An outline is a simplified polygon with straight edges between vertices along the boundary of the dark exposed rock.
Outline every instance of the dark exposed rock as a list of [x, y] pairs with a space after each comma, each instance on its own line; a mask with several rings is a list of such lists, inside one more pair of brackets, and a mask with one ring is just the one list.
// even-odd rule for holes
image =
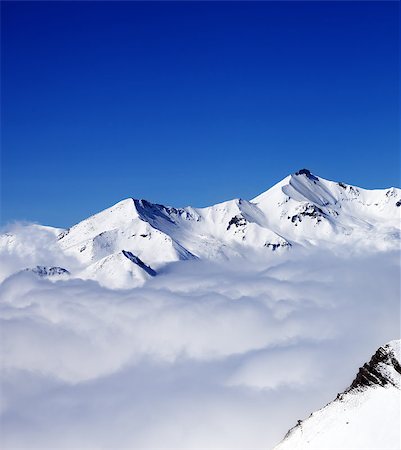
[[391, 385], [395, 386], [394, 380], [388, 375], [388, 371], [385, 370], [385, 366], [391, 366], [395, 369], [397, 373], [401, 374], [401, 366], [392, 349], [388, 344], [379, 348], [368, 363], [366, 363], [360, 368], [356, 377], [346, 392], [350, 391], [357, 388], [379, 385], [382, 386]]
[[41, 277], [65, 275], [70, 275], [69, 271], [61, 267], [55, 266], [56, 267], [37, 266], [34, 268], [28, 268], [24, 270], [29, 271], [30, 271]]
[[312, 174], [309, 170], [304, 168], [296, 172], [295, 175], [304, 175], [309, 179], [313, 181], [319, 181], [319, 178]]
[[245, 218], [244, 217], [240, 215], [236, 215], [230, 220], [228, 224], [227, 229], [228, 231], [234, 224], [236, 228], [240, 227], [245, 226], [247, 222]]
[[396, 207], [400, 207], [401, 205], [401, 200], [400, 200], [396, 202]]
[[271, 250], [274, 251], [278, 249], [278, 248], [282, 245], [278, 244], [267, 243], [266, 245], [265, 243], [265, 247], [273, 249]]
[[65, 230], [58, 235], [57, 238], [59, 240], [60, 240], [65, 237], [65, 236], [69, 234], [70, 230], [71, 229], [66, 229], [68, 230]]
[[325, 214], [320, 208], [313, 204], [306, 204], [301, 211], [297, 214], [290, 217], [292, 223], [302, 222], [302, 217], [307, 217], [316, 218], [317, 222], [321, 222], [321, 217], [327, 216]]
[[352, 186], [349, 186], [349, 189], [350, 193], [354, 194], [356, 197], [360, 196], [360, 191], [356, 188]]
[[264, 246], [268, 248], [271, 248], [272, 251], [276, 251], [278, 248], [282, 248], [291, 247], [292, 245], [288, 242], [285, 242], [281, 243], [265, 243]]

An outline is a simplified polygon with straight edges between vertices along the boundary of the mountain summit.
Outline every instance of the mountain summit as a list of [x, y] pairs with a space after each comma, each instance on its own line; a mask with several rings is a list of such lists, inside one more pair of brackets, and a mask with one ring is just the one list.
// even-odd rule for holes
[[363, 450], [367, 449], [386, 450], [398, 450], [400, 443], [400, 431], [401, 369], [400, 340], [394, 340], [379, 348], [368, 363], [361, 367], [356, 377], [349, 388], [337, 396], [335, 400], [303, 421], [298, 421], [297, 425], [289, 431], [284, 439], [274, 450]]
[[[355, 249], [379, 249], [398, 248], [400, 241], [401, 190], [396, 188], [380, 190], [367, 190], [339, 182], [329, 181], [313, 174], [307, 169], [301, 169], [250, 201], [242, 199], [235, 199], [204, 208], [176, 208], [131, 198], [123, 200], [111, 207], [82, 221], [66, 230], [45, 228], [54, 235], [54, 244], [61, 254], [76, 261], [76, 269], [65, 268], [72, 276], [94, 279], [107, 286], [126, 288], [140, 284], [150, 277], [155, 276], [161, 267], [178, 260], [203, 259], [217, 260], [269, 255], [273, 252], [285, 252], [294, 247], [306, 247], [335, 248], [350, 244]], [[21, 244], [18, 234], [0, 235], [0, 248], [10, 253]], [[42, 260], [36, 264], [48, 264]]]

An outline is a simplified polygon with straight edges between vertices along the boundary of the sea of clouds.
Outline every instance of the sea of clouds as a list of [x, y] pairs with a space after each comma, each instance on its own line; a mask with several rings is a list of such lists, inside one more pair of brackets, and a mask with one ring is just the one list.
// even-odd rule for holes
[[1, 347], [1, 395], [0, 446], [4, 449], [207, 449], [271, 449], [296, 422], [327, 403], [350, 384], [358, 369], [381, 344], [400, 337], [400, 269], [399, 252], [359, 253], [343, 248], [341, 252], [293, 250], [282, 255], [275, 254], [265, 262], [237, 261], [217, 263], [195, 261], [172, 264], [143, 287], [130, 290], [108, 290], [91, 281], [42, 279], [27, 271], [8, 276], [11, 268], [33, 265], [36, 250], [36, 261], [52, 258], [52, 264], [58, 263], [56, 255], [27, 235], [32, 248], [28, 250], [22, 246], [12, 254], [3, 254], [0, 277], [5, 278], [0, 287]]

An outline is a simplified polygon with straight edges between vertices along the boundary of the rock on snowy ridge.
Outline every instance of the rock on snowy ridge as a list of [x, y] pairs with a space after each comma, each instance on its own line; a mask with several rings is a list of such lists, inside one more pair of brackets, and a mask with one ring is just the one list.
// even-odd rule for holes
[[33, 273], [40, 277], [64, 277], [70, 275], [69, 271], [61, 267], [53, 267], [39, 266], [39, 265], [33, 268], [29, 268], [25, 269], [25, 270]]
[[297, 425], [289, 431], [281, 443], [276, 446], [274, 450], [398, 450], [401, 442], [400, 423], [401, 391], [401, 369], [400, 340], [394, 340], [379, 348], [368, 363], [363, 365], [351, 385], [333, 401], [320, 410], [313, 413], [304, 421], [299, 420]]

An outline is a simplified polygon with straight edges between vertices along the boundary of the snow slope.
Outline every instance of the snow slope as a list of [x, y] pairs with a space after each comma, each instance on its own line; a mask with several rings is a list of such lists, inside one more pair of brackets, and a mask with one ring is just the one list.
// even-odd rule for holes
[[338, 395], [335, 400], [303, 421], [298, 421], [297, 425], [289, 431], [284, 439], [274, 450], [374, 450], [399, 450], [401, 446], [400, 419], [401, 395], [400, 339], [389, 343], [379, 348], [370, 361], [362, 367], [350, 387], [343, 393]]
[[[250, 201], [237, 199], [204, 208], [175, 208], [129, 198], [65, 230], [41, 227], [47, 232], [47, 246], [62, 259], [70, 262], [66, 269], [75, 277], [94, 279], [107, 286], [114, 288], [126, 288], [140, 284], [151, 276], [144, 266], [150, 268], [153, 274], [165, 265], [175, 261], [194, 259], [224, 260], [234, 258], [264, 258], [272, 252], [283, 252], [295, 247], [339, 248], [346, 244], [355, 251], [380, 250], [399, 248], [400, 234], [401, 190], [396, 188], [381, 190], [368, 190], [326, 180], [312, 174], [305, 168], [286, 178], [265, 192]], [[0, 254], [35, 254], [35, 249], [21, 237], [19, 232], [0, 235]], [[42, 257], [40, 261], [32, 261], [37, 265], [53, 265], [64, 267], [60, 261], [47, 261]], [[132, 254], [134, 258], [126, 258], [124, 251]], [[143, 264], [137, 264], [137, 257]]]

